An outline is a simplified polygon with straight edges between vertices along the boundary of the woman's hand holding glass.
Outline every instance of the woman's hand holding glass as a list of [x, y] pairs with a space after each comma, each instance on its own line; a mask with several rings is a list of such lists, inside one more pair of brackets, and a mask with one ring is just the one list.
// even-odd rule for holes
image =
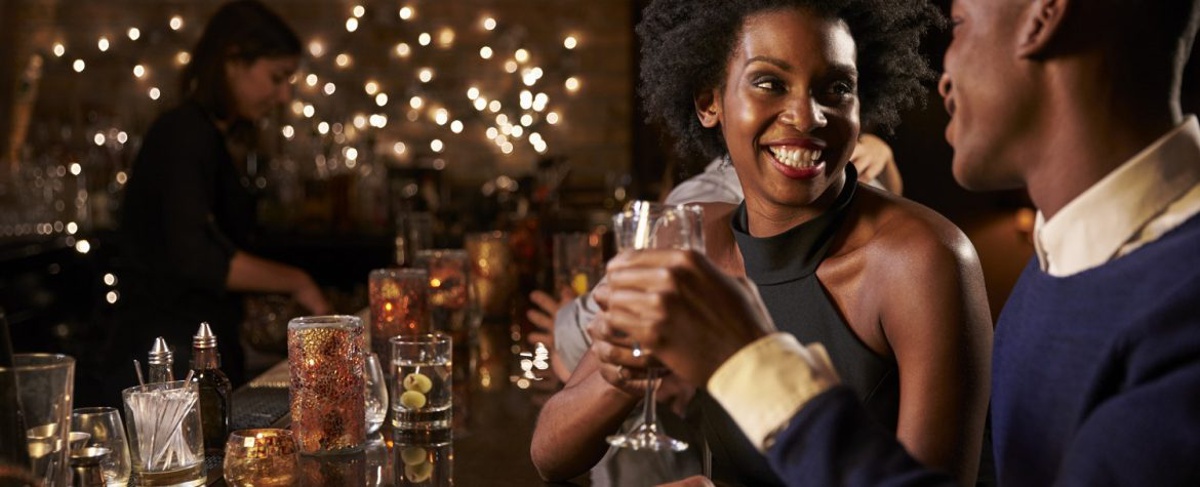
[[[754, 285], [747, 280], [725, 274], [697, 252], [674, 250], [643, 250], [620, 254], [609, 263], [607, 277], [609, 285], [607, 290], [595, 294], [596, 299], [605, 310], [603, 320], [598, 320], [591, 331], [595, 350], [598, 343], [607, 363], [626, 366], [644, 366], [648, 357], [656, 358], [688, 384], [703, 388], [716, 369], [738, 350], [776, 329]], [[641, 357], [634, 357], [635, 345], [640, 345]]]
[[[699, 205], [665, 205], [644, 201], [634, 201], [624, 210], [614, 216], [614, 234], [618, 250], [623, 253], [639, 253], [655, 249], [671, 249], [687, 251], [691, 255], [701, 256], [705, 249], [703, 230], [703, 211]], [[646, 368], [642, 421], [630, 431], [606, 437], [609, 445], [636, 450], [645, 449], [655, 451], [681, 451], [688, 448], [687, 444], [661, 432], [656, 415], [657, 365], [640, 359], [649, 359], [650, 355], [645, 343], [634, 340], [619, 342], [604, 340], [622, 347], [628, 347], [628, 352], [618, 347], [597, 351], [611, 363], [618, 361], [615, 380], [622, 383], [625, 378], [625, 366]], [[592, 324], [593, 330], [605, 330], [607, 321], [617, 315], [598, 299], [605, 311], [603, 319]], [[602, 376], [613, 383], [611, 368], [606, 376], [602, 368]], [[616, 334], [608, 334], [608, 338], [623, 338]], [[602, 294], [612, 290], [600, 290]]]
[[[619, 345], [606, 340], [609, 335], [609, 328], [605, 323], [606, 313], [600, 312], [595, 317], [588, 332], [593, 338], [591, 350], [599, 362], [599, 372], [605, 381], [634, 398], [641, 398], [649, 384], [647, 378], [648, 367], [652, 365], [651, 357], [644, 354], [640, 357], [633, 357], [631, 344]], [[659, 376], [666, 372], [659, 370]], [[660, 365], [655, 361], [653, 365]]]

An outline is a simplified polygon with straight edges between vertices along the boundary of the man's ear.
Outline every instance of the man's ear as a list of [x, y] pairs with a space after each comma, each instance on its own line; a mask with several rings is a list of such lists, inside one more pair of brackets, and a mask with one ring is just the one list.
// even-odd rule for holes
[[1066, 24], [1065, 19], [1070, 7], [1070, 0], [1033, 0], [1023, 15], [1022, 25], [1019, 31], [1017, 51], [1018, 55], [1024, 58], [1036, 58], [1046, 53], [1056, 41], [1061, 39], [1064, 34], [1062, 30]]
[[714, 128], [718, 126], [720, 115], [720, 105], [714, 90], [704, 90], [694, 95], [694, 102], [697, 115], [702, 126], [709, 128]]

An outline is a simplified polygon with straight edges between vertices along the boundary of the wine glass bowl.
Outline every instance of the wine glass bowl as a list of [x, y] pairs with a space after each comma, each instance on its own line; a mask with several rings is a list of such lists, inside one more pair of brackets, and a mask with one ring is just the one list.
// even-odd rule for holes
[[389, 404], [387, 382], [378, 356], [374, 352], [366, 355], [364, 365], [366, 390], [365, 395], [365, 403], [367, 435], [371, 435], [380, 430], [387, 417]]
[[71, 423], [72, 435], [78, 433], [88, 436], [78, 447], [96, 447], [109, 449], [110, 453], [101, 461], [101, 468], [105, 481], [109, 485], [124, 485], [129, 482], [131, 473], [131, 463], [125, 428], [118, 409], [109, 407], [93, 407], [89, 408], [78, 408], [72, 411]]

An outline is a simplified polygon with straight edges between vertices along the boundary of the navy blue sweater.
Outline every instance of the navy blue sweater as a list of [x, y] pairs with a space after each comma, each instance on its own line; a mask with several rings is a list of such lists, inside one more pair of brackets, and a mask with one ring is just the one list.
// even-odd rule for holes
[[[992, 422], [998, 484], [1008, 486], [1080, 485], [1200, 486], [1200, 217], [1194, 217], [1160, 239], [1105, 265], [1064, 278], [1048, 276], [1032, 261], [1020, 279], [997, 324], [993, 364]], [[841, 386], [814, 399], [795, 416], [767, 453], [773, 466], [790, 485], [951, 485], [950, 477], [924, 469], [903, 450], [892, 433], [872, 425], [853, 394]]]

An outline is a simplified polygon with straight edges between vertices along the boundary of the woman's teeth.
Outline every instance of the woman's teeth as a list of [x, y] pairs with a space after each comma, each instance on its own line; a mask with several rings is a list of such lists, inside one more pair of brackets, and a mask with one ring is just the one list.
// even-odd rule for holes
[[768, 149], [778, 161], [790, 167], [801, 168], [806, 168], [815, 166], [822, 154], [822, 150], [813, 150], [801, 148], [792, 149], [783, 147], [773, 147]]

